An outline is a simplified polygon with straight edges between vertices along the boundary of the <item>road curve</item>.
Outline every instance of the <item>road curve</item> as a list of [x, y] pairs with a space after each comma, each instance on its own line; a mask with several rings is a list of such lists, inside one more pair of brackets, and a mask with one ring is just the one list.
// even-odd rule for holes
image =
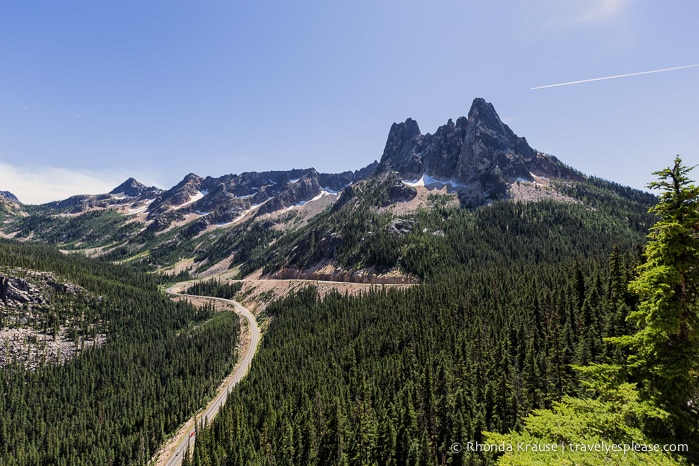
[[[206, 419], [210, 423], [217, 414], [221, 407], [226, 402], [228, 394], [235, 385], [247, 374], [261, 337], [261, 332], [254, 315], [239, 303], [235, 301], [222, 298], [194, 295], [181, 294], [173, 291], [174, 286], [165, 290], [168, 294], [187, 297], [202, 298], [224, 302], [234, 306], [237, 314], [247, 320], [249, 341], [244, 354], [237, 362], [233, 372], [233, 376], [219, 391], [214, 399], [209, 403], [205, 409], [186, 423], [192, 427], [181, 433], [174, 449], [163, 452], [164, 464], [168, 466], [180, 466], [184, 455], [188, 448], [193, 448], [195, 442], [194, 429], [194, 422], [201, 422]], [[162, 457], [157, 464], [163, 464]]]

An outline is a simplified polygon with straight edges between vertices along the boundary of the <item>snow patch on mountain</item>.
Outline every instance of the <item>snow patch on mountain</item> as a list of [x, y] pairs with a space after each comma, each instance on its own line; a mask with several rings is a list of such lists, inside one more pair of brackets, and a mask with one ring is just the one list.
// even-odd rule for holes
[[404, 184], [413, 187], [421, 186], [424, 187], [433, 187], [437, 186], [441, 188], [448, 185], [454, 188], [461, 188], [466, 187], [466, 185], [458, 183], [451, 179], [445, 181], [437, 179], [427, 174], [423, 174], [419, 179], [413, 180], [402, 180]]
[[270, 198], [261, 203], [252, 205], [251, 207], [243, 211], [238, 217], [233, 220], [229, 222], [216, 224], [217, 227], [224, 227], [232, 225], [238, 222], [247, 216], [248, 214], [262, 206], [273, 199]]
[[195, 194], [190, 197], [188, 201], [175, 207], [174, 206], [174, 210], [178, 210], [183, 208], [194, 203], [195, 202], [201, 199], [205, 196], [205, 193], [201, 191], [197, 191]]
[[128, 210], [128, 214], [133, 215], [139, 214], [144, 212], [148, 209], [149, 205], [156, 199], [150, 199], [146, 201], [145, 200], [144, 204], [137, 208]]
[[338, 192], [328, 188], [322, 188], [320, 193], [312, 198], [308, 200], [299, 202], [291, 206], [284, 208], [281, 212], [287, 212], [303, 206], [309, 203], [317, 201], [326, 196], [334, 196], [338, 194]]

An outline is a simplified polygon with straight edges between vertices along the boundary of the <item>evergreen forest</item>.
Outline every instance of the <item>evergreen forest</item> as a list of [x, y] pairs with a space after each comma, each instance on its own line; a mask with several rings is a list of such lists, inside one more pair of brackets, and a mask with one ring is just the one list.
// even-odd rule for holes
[[[146, 464], [164, 440], [208, 400], [224, 376], [230, 372], [235, 361], [239, 325], [237, 316], [231, 312], [215, 313], [211, 307], [197, 308], [185, 302], [172, 302], [158, 288], [164, 282], [160, 276], [71, 255], [63, 255], [50, 246], [0, 240], [0, 264], [14, 269], [49, 271], [84, 288], [100, 298], [91, 302], [91, 312], [105, 325], [106, 341], [103, 345], [85, 349], [80, 355], [62, 364], [45, 363], [34, 370], [26, 370], [19, 362], [9, 363], [0, 369], [0, 464], [20, 466], [46, 464], [71, 465]], [[67, 320], [72, 313], [84, 312], [79, 302], [62, 313]]]
[[[602, 195], [620, 201], [620, 188], [603, 190], [594, 180], [570, 192], [598, 203], [598, 209], [549, 201], [527, 204], [499, 203], [472, 211], [435, 208], [415, 218], [420, 241], [411, 243], [387, 235], [379, 250], [426, 279], [424, 284], [405, 291], [379, 290], [355, 298], [337, 294], [320, 297], [312, 287], [267, 307], [271, 321], [252, 370], [209, 428], [200, 432], [191, 463], [197, 465], [420, 465], [539, 464], [680, 464], [696, 461], [699, 448], [698, 411], [697, 262], [698, 193], [677, 158], [674, 169], [658, 172], [667, 181], [654, 186], [665, 190], [650, 222], [644, 210], [628, 210], [613, 222], [605, 215], [619, 209], [620, 202], [600, 202]], [[681, 453], [651, 452], [547, 455], [543, 452], [504, 454], [464, 446], [498, 442], [514, 445], [522, 442], [555, 444], [661, 444], [682, 448]], [[443, 235], [430, 235], [420, 222], [433, 224], [440, 215]], [[665, 240], [674, 231], [674, 256], [657, 243]], [[667, 276], [678, 282], [657, 299], [655, 290], [664, 289]], [[360, 213], [377, 227], [382, 218], [365, 210]], [[356, 256], [371, 260], [371, 245], [355, 251]], [[662, 226], [672, 208], [685, 213]], [[656, 218], [661, 220], [651, 230], [649, 245], [643, 239]], [[672, 296], [678, 297], [674, 307], [664, 304]], [[345, 226], [357, 220], [346, 216]]]
[[[520, 464], [688, 464], [699, 461], [699, 311], [699, 191], [688, 178], [689, 169], [677, 158], [673, 167], [657, 172], [659, 197], [593, 178], [557, 186], [569, 202], [546, 199], [535, 202], [498, 201], [475, 208], [463, 208], [454, 194], [430, 195], [427, 206], [397, 215], [392, 209], [391, 180], [372, 179], [352, 186], [347, 196], [297, 229], [282, 231], [251, 220], [201, 240], [176, 228], [152, 239], [155, 246], [128, 265], [111, 264], [134, 252], [123, 245], [97, 260], [61, 253], [47, 245], [0, 241], [0, 269], [49, 271], [89, 292], [89, 312], [79, 300], [67, 301], [51, 322], [72, 328], [75, 335], [94, 335], [96, 324], [107, 339], [62, 364], [45, 363], [29, 371], [18, 360], [0, 368], [0, 464], [147, 464], [159, 446], [212, 395], [214, 388], [234, 365], [239, 325], [236, 315], [169, 299], [162, 292], [166, 277], [139, 269], [191, 256], [214, 263], [229, 257], [241, 277], [259, 268], [268, 273], [329, 262], [344, 270], [398, 271], [418, 283], [401, 290], [378, 286], [360, 295], [324, 294], [310, 286], [270, 303], [264, 311], [266, 330], [250, 370], [212, 422], [198, 426], [196, 445], [184, 465], [461, 465]], [[612, 454], [483, 451], [472, 445], [499, 444], [573, 445], [584, 444], [682, 444], [684, 451]], [[185, 293], [234, 298], [242, 284], [216, 281], [194, 281]], [[94, 216], [94, 223], [114, 221], [113, 230], [125, 233], [117, 218]], [[42, 234], [56, 236], [61, 228], [47, 228]]]
[[286, 464], [293, 465], [366, 464], [487, 464], [481, 455], [452, 451], [451, 444], [483, 440], [482, 431], [504, 431], [521, 426], [523, 418], [534, 408], [548, 408], [565, 394], [582, 394], [578, 376], [570, 364], [582, 365], [619, 356], [619, 349], [604, 343], [603, 337], [626, 333], [628, 326], [625, 318], [635, 301], [624, 288], [638, 258], [635, 253], [616, 250], [608, 257], [596, 257], [530, 266], [523, 262], [492, 264], [477, 271], [448, 274], [439, 281], [405, 291], [377, 291], [358, 298], [333, 295], [320, 299], [312, 288], [270, 306], [266, 312], [273, 318], [251, 371], [208, 430], [199, 433], [193, 464]]
[[242, 289], [242, 283], [238, 282], [232, 283], [221, 283], [220, 279], [215, 280], [205, 280], [196, 282], [186, 289], [183, 293], [185, 294], [209, 296], [227, 299], [234, 299], [235, 295]]

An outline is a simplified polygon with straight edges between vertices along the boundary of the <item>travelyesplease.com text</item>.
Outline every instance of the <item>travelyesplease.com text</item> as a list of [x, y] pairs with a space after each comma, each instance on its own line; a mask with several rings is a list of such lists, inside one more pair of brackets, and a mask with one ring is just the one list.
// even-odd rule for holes
[[455, 454], [463, 451], [472, 452], [528, 452], [576, 452], [615, 453], [622, 452], [625, 454], [633, 451], [639, 453], [668, 452], [688, 452], [688, 444], [647, 444], [632, 442], [629, 444], [623, 444], [602, 442], [588, 443], [529, 443], [525, 442], [509, 443], [482, 443], [475, 441], [470, 441], [463, 444], [459, 443], [452, 444], [451, 449]]

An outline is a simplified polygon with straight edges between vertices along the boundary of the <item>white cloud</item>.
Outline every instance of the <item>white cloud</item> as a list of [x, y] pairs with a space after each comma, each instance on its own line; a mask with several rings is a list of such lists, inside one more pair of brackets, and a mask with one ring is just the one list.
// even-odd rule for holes
[[75, 170], [52, 167], [38, 167], [16, 166], [0, 162], [0, 190], [9, 191], [18, 197], [20, 201], [26, 204], [39, 204], [64, 199], [77, 194], [102, 194], [110, 191], [132, 175], [110, 172], [97, 172], [85, 170]]
[[630, 0], [596, 0], [592, 1], [584, 1], [576, 2], [579, 10], [577, 21], [585, 23], [606, 21], [615, 17], [622, 12], [627, 5], [631, 3]]

